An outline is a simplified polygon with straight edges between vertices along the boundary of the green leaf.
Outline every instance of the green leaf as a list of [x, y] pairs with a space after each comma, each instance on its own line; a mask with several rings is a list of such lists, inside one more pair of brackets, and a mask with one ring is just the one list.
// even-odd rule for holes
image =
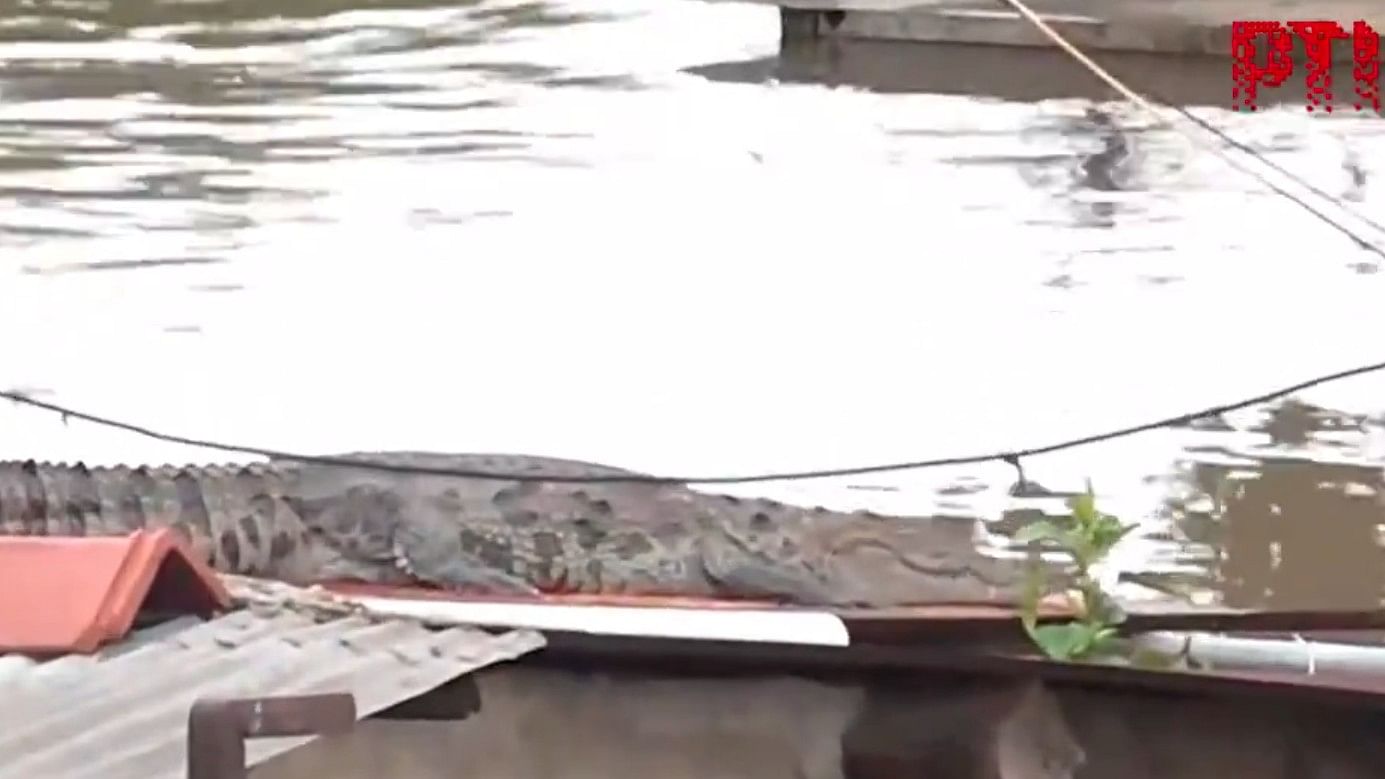
[[1075, 522], [1081, 527], [1087, 526], [1093, 523], [1099, 516], [1095, 506], [1095, 497], [1089, 481], [1086, 492], [1072, 498], [1069, 503]]
[[1114, 649], [1116, 644], [1119, 639], [1119, 633], [1114, 627], [1103, 625], [1096, 629], [1093, 634], [1090, 645], [1090, 651], [1094, 653], [1105, 653]]
[[1068, 537], [1068, 531], [1049, 521], [1043, 520], [1038, 520], [1019, 529], [1014, 536], [1015, 540], [1020, 543], [1029, 543], [1034, 541], [1049, 540], [1062, 544], [1066, 544]]
[[1034, 641], [1047, 656], [1056, 660], [1071, 660], [1080, 657], [1089, 651], [1096, 631], [1090, 625], [1074, 622], [1065, 624], [1039, 626], [1030, 634]]
[[1106, 515], [1092, 532], [1092, 545], [1096, 553], [1103, 556], [1113, 548], [1130, 533], [1139, 526], [1135, 524], [1127, 525], [1121, 525], [1117, 519]]
[[1092, 520], [1095, 511], [1093, 498], [1089, 495], [1081, 495], [1070, 500], [1070, 506], [1074, 522], [1079, 526], [1085, 526]]
[[1051, 659], [1060, 660], [1067, 660], [1071, 658], [1076, 648], [1076, 635], [1069, 629], [1071, 625], [1047, 625], [1036, 628], [1031, 632], [1031, 636], [1040, 649]]
[[1038, 606], [1043, 592], [1044, 582], [1040, 580], [1037, 567], [1031, 568], [1022, 599], [1021, 621], [1030, 638], [1047, 657], [1063, 661], [1128, 654], [1116, 626], [1125, 621], [1125, 614], [1091, 575], [1091, 566], [1138, 526], [1122, 524], [1117, 517], [1100, 512], [1096, 506], [1095, 492], [1089, 479], [1085, 493], [1070, 499], [1071, 515], [1061, 520], [1033, 522], [1020, 529], [1014, 537], [1018, 542], [1030, 544], [1029, 553], [1031, 560], [1037, 562], [1039, 551], [1032, 543], [1040, 541], [1056, 543], [1074, 558], [1076, 566], [1075, 588], [1082, 593], [1082, 606], [1077, 620], [1062, 624], [1037, 625]]
[[1090, 540], [1086, 535], [1078, 533], [1072, 533], [1068, 539], [1067, 550], [1073, 557], [1082, 571], [1087, 571], [1092, 565], [1100, 559], [1100, 555]]

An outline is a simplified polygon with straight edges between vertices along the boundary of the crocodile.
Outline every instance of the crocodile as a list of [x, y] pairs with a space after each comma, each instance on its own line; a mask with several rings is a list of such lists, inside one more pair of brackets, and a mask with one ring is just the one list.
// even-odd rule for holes
[[972, 543], [973, 523], [845, 512], [707, 492], [658, 481], [562, 482], [445, 476], [351, 465], [364, 460], [400, 467], [581, 477], [645, 477], [637, 472], [580, 461], [537, 456], [384, 452], [340, 455], [332, 465], [278, 459], [237, 465], [89, 467], [77, 464], [0, 461], [0, 535], [120, 536], [142, 528], [172, 527], [195, 555], [219, 571], [301, 584], [346, 580], [383, 584], [416, 584], [505, 596], [550, 593], [618, 593], [762, 600], [813, 606], [888, 606], [943, 602], [1015, 602], [1026, 582], [1027, 567], [984, 554]]

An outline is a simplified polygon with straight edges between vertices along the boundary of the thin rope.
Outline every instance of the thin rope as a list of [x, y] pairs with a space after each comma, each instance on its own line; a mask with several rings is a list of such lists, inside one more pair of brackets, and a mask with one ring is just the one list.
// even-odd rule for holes
[[[1155, 104], [1129, 87], [1094, 61], [1055, 30], [1021, 0], [1003, 0], [1061, 49], [1116, 91], [1160, 122], [1176, 130], [1191, 142], [1205, 150], [1213, 153], [1236, 169], [1253, 177], [1276, 193], [1295, 203], [1323, 222], [1347, 237], [1360, 248], [1370, 252], [1385, 260], [1385, 250], [1369, 241], [1309, 203], [1259, 174], [1219, 148], [1190, 133], [1184, 132]], [[1336, 199], [1288, 174], [1290, 178], [1333, 203], [1337, 207], [1385, 234], [1385, 228], [1347, 208]], [[1268, 164], [1268, 160], [1206, 123], [1194, 120], [1199, 125], [1240, 150], [1247, 152], [1258, 161]], [[1270, 163], [1271, 168], [1283, 173], [1283, 169]], [[1190, 113], [1183, 111], [1184, 116], [1191, 117]]]

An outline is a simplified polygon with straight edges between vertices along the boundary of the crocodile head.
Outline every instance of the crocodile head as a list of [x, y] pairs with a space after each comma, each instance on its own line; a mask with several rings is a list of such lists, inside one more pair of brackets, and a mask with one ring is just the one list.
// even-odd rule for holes
[[699, 541], [703, 568], [718, 590], [753, 596], [780, 598], [805, 605], [885, 607], [944, 602], [1007, 601], [1018, 596], [1022, 582], [1019, 568], [979, 553], [973, 542], [975, 521], [955, 522], [947, 518], [912, 518], [883, 516], [861, 511], [848, 514], [824, 509], [806, 510], [762, 501], [748, 523], [721, 523], [715, 532], [704, 533]]
[[882, 523], [876, 528], [854, 528], [831, 534], [824, 544], [832, 573], [844, 594], [868, 605], [883, 606], [944, 602], [1005, 601], [1017, 597], [1022, 582], [1018, 570], [980, 552], [969, 539], [949, 538], [951, 532], [941, 532], [937, 523], [950, 520], [921, 519], [911, 527], [898, 522]]
[[1068, 570], [1036, 559], [1008, 559], [989, 553], [977, 533], [975, 520], [950, 517], [905, 518], [899, 517], [872, 517], [874, 522], [836, 529], [819, 537], [820, 551], [841, 593], [864, 604], [881, 606], [947, 602], [1013, 604], [1021, 602], [1036, 576], [1038, 585], [1044, 592], [1061, 591], [1070, 585]]

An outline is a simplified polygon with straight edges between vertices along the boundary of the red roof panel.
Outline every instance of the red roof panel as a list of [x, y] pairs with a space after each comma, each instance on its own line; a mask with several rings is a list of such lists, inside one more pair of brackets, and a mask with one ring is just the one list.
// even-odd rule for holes
[[0, 652], [19, 652], [32, 654], [91, 653], [106, 643], [123, 637], [131, 628], [141, 608], [205, 615], [230, 607], [231, 598], [218, 578], [207, 566], [190, 555], [171, 530], [139, 531], [125, 537], [0, 537]]

